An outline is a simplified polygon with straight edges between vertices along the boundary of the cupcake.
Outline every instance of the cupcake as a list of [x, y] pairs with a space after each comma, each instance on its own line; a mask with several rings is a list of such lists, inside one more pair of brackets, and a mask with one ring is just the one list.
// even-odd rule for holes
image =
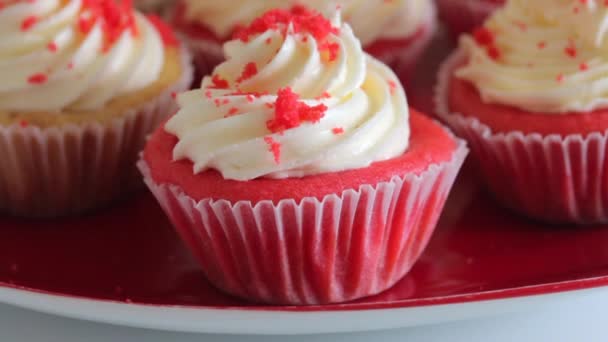
[[608, 174], [606, 150], [608, 122], [608, 88], [606, 84], [608, 59], [604, 52], [607, 45], [604, 24], [607, 17], [603, 3], [555, 0], [537, 1], [511, 0], [472, 35], [462, 36], [459, 48], [442, 66], [436, 100], [438, 113], [456, 132], [469, 140], [484, 179], [495, 196], [508, 207], [536, 219], [552, 222], [596, 223], [608, 221]]
[[431, 39], [436, 29], [435, 5], [431, 0], [402, 0], [396, 1], [374, 0], [357, 1], [349, 0], [311, 0], [303, 2], [296, 0], [276, 0], [254, 1], [235, 0], [223, 1], [197, 0], [180, 0], [172, 12], [170, 21], [186, 37], [194, 51], [201, 74], [206, 74], [216, 65], [224, 59], [221, 47], [223, 42], [231, 38], [240, 27], [250, 24], [252, 20], [267, 10], [278, 7], [285, 9], [302, 4], [320, 11], [326, 15], [332, 16], [338, 6], [343, 11], [345, 20], [350, 24], [368, 52], [392, 66], [402, 68], [404, 74], [409, 74], [418, 58]]
[[331, 22], [318, 14], [300, 9], [293, 11], [276, 9], [268, 12], [240, 32], [237, 39], [226, 43], [227, 60], [202, 81], [202, 88], [178, 95], [179, 112], [150, 137], [139, 164], [147, 184], [200, 264], [210, 282], [227, 293], [256, 302], [275, 304], [322, 304], [348, 301], [382, 292], [393, 285], [407, 273], [427, 245], [454, 179], [467, 153], [465, 145], [440, 125], [408, 108], [405, 94], [394, 73], [385, 65], [365, 53], [350, 27], [336, 18]]
[[82, 213], [110, 203], [140, 184], [134, 167], [139, 149], [143, 147], [144, 139], [175, 107], [171, 93], [186, 89], [191, 79], [187, 53], [181, 48], [168, 28], [157, 17], [148, 18], [132, 10], [127, 2], [101, 1], [38, 1], [8, 1], [0, 11], [0, 97], [0, 150], [4, 157], [0, 167], [0, 211], [27, 217], [59, 216]]
[[505, 0], [437, 0], [438, 4], [440, 17], [447, 26], [452, 36], [457, 37], [463, 33], [470, 33], [476, 28], [482, 25], [485, 20], [495, 11], [505, 3]]

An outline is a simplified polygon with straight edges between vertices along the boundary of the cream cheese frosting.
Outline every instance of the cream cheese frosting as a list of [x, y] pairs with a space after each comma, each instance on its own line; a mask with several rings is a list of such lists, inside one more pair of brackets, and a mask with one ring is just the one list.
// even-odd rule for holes
[[469, 60], [456, 73], [457, 77], [471, 82], [478, 90], [484, 102], [511, 106], [532, 112], [553, 113], [588, 112], [608, 106], [608, 13], [608, 8], [603, 1], [585, 0], [510, 0], [487, 21], [484, 26], [472, 35], [461, 38], [460, 47]]
[[152, 23], [144, 16], [114, 1], [52, 0], [10, 1], [0, 8], [0, 86], [0, 110], [11, 111], [34, 111], [57, 112], [64, 110], [98, 110], [114, 98], [145, 88], [158, 80], [164, 64], [164, 48], [162, 38]]
[[262, 1], [240, 0], [184, 0], [187, 20], [202, 22], [220, 38], [228, 38], [233, 31], [235, 27], [247, 25], [256, 17], [268, 10], [274, 8], [287, 8], [294, 5], [304, 5], [321, 11], [327, 15], [333, 14], [337, 6], [341, 7], [345, 21], [349, 23], [357, 36], [365, 46], [380, 38], [389, 39], [401, 39], [406, 38], [413, 34], [435, 15], [433, 4], [431, 0], [320, 0], [266, 0]]
[[[405, 152], [409, 143], [409, 111], [405, 94], [397, 78], [388, 67], [364, 53], [349, 25], [344, 24], [337, 18], [331, 23], [319, 15], [318, 21], [305, 24], [290, 22], [225, 43], [226, 61], [215, 69], [214, 73], [203, 80], [201, 88], [177, 96], [180, 110], [165, 126], [165, 130], [179, 138], [172, 154], [175, 160], [188, 159], [193, 162], [195, 174], [210, 169], [218, 170], [224, 178], [244, 181], [262, 177], [277, 178], [298, 177], [365, 167], [375, 162], [397, 157]], [[318, 32], [323, 20], [333, 27], [326, 37], [318, 38]], [[315, 27], [316, 35], [304, 27]]]

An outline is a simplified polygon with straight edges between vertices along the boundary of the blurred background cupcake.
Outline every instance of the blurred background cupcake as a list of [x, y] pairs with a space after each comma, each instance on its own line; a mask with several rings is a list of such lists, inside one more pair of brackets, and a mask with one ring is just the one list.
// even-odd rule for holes
[[299, 7], [289, 10], [271, 10], [241, 30], [235, 39], [225, 44], [227, 59], [202, 81], [202, 88], [178, 95], [180, 111], [153, 134], [145, 149], [140, 165], [146, 182], [184, 240], [198, 259], [208, 279], [222, 291], [256, 302], [279, 304], [320, 304], [348, 301], [382, 292], [400, 280], [412, 267], [428, 243], [454, 180], [467, 153], [465, 145], [442, 126], [409, 108], [403, 88], [390, 68], [365, 53], [350, 27], [337, 18], [330, 22], [319, 13]]
[[469, 140], [483, 177], [496, 198], [508, 207], [533, 218], [556, 223], [595, 223], [608, 222], [608, 157], [606, 153], [608, 142], [608, 59], [605, 52], [608, 45], [605, 24], [608, 17], [604, 3], [596, 1], [528, 0], [510, 0], [480, 28], [461, 38], [459, 48], [442, 66], [437, 96], [438, 113], [456, 132]]
[[134, 0], [135, 7], [142, 11], [147, 12], [162, 13], [169, 5], [176, 0]]
[[133, 165], [146, 135], [175, 109], [171, 93], [187, 89], [191, 76], [189, 56], [180, 46], [170, 30], [156, 17], [148, 18], [134, 11], [127, 2], [101, 1], [96, 2], [39, 0], [8, 2], [0, 12], [0, 99], [0, 150], [4, 160], [0, 165], [0, 211], [31, 217], [77, 214], [105, 205], [119, 198], [139, 183]]
[[505, 3], [505, 0], [437, 0], [440, 17], [447, 27], [452, 37], [456, 38], [463, 33], [469, 33], [475, 28], [481, 26], [486, 18]]
[[391, 1], [379, 0], [339, 0], [335, 1], [317, 0], [302, 1], [296, 0], [267, 0], [263, 1], [235, 0], [220, 1], [210, 0], [178, 0], [170, 15], [170, 21], [187, 39], [194, 51], [199, 69], [203, 75], [210, 72], [212, 68], [224, 59], [221, 46], [228, 39], [241, 27], [250, 24], [253, 19], [267, 10], [274, 8], [287, 8], [302, 4], [320, 11], [327, 16], [332, 15], [340, 7], [345, 19], [352, 26], [356, 36], [360, 39], [365, 49], [370, 53], [395, 68], [399, 68], [403, 74], [409, 76], [418, 58], [422, 53], [435, 32], [437, 21], [434, 1], [428, 0], [395, 0]]

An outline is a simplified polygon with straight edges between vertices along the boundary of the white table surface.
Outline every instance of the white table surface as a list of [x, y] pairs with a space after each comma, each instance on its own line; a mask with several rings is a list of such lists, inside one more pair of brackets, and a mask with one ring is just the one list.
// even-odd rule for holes
[[282, 341], [299, 342], [312, 341], [316, 342], [327, 341], [337, 342], [416, 341], [466, 342], [537, 341], [565, 342], [576, 341], [593, 342], [608, 341], [608, 294], [584, 296], [527, 313], [487, 318], [480, 320], [462, 322], [400, 330], [359, 334], [311, 336], [256, 336], [220, 336], [170, 333], [113, 326], [73, 320], [41, 314], [0, 304], [0, 342], [180, 342], [208, 341], [213, 342], [235, 342], [240, 341], [263, 342], [275, 342]]

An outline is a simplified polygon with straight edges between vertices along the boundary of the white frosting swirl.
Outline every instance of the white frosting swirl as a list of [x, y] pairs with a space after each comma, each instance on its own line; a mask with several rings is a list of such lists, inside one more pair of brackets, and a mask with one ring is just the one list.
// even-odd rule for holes
[[162, 39], [154, 26], [140, 14], [135, 15], [138, 34], [134, 34], [128, 29], [124, 30], [109, 49], [106, 44], [108, 39], [103, 20], [99, 18], [88, 32], [82, 32], [79, 21], [82, 15], [87, 16], [82, 0], [38, 0], [10, 2], [0, 10], [0, 110], [11, 111], [28, 111], [95, 110], [101, 108], [113, 98], [139, 90], [157, 81], [164, 65], [164, 51]]
[[[492, 44], [488, 44], [488, 37], [476, 38], [467, 35], [461, 39], [461, 47], [469, 58], [467, 64], [458, 70], [456, 75], [474, 84], [485, 102], [509, 105], [529, 111], [547, 113], [587, 112], [608, 106], [608, 41], [606, 37], [608, 30], [608, 9], [602, 0], [589, 0], [585, 2], [577, 0], [510, 0], [487, 21], [485, 26], [491, 33]], [[495, 53], [487, 53], [491, 48]]]
[[[166, 131], [178, 137], [179, 141], [174, 150], [174, 160], [189, 159], [194, 163], [195, 174], [211, 168], [218, 170], [224, 178], [244, 181], [262, 177], [278, 178], [297, 177], [366, 167], [375, 162], [397, 157], [405, 152], [409, 143], [409, 111], [405, 94], [397, 78], [389, 68], [364, 53], [359, 42], [348, 25], [341, 25], [337, 19], [333, 26], [341, 28], [339, 35], [329, 35], [329, 42], [338, 44], [339, 50], [335, 60], [330, 62], [324, 53], [319, 52], [319, 43], [308, 33], [293, 33], [291, 28], [285, 36], [277, 30], [269, 30], [245, 43], [239, 40], [231, 41], [224, 46], [228, 60], [213, 72], [229, 82], [231, 89], [209, 89], [213, 84], [211, 76], [204, 79], [203, 88], [179, 95], [178, 100], [181, 109], [165, 126]], [[274, 118], [275, 110], [267, 105], [277, 102], [277, 92], [289, 86], [309, 107], [324, 104], [327, 108], [324, 116], [317, 122], [305, 122], [298, 126], [281, 132], [271, 132], [267, 123]], [[239, 89], [245, 92], [268, 92], [261, 96], [234, 95], [237, 82], [245, 66], [252, 61], [258, 66], [257, 74], [239, 83]], [[280, 146], [280, 161], [275, 160], [267, 142], [269, 137]]]
[[368, 45], [378, 39], [402, 39], [410, 36], [431, 20], [435, 14], [434, 1], [426, 0], [315, 0], [305, 0], [305, 4], [329, 14], [339, 5], [343, 14], [344, 20], [350, 24], [353, 30], [364, 46]]
[[350, 24], [356, 35], [365, 46], [380, 38], [393, 39], [405, 38], [415, 33], [418, 29], [435, 15], [433, 2], [429, 0], [305, 0], [265, 0], [261, 1], [241, 0], [184, 0], [186, 7], [186, 18], [203, 23], [217, 35], [222, 38], [227, 38], [237, 25], [247, 25], [254, 19], [265, 11], [275, 8], [288, 8], [299, 3], [321, 11], [328, 15], [333, 14], [338, 4], [342, 9], [344, 20]]

